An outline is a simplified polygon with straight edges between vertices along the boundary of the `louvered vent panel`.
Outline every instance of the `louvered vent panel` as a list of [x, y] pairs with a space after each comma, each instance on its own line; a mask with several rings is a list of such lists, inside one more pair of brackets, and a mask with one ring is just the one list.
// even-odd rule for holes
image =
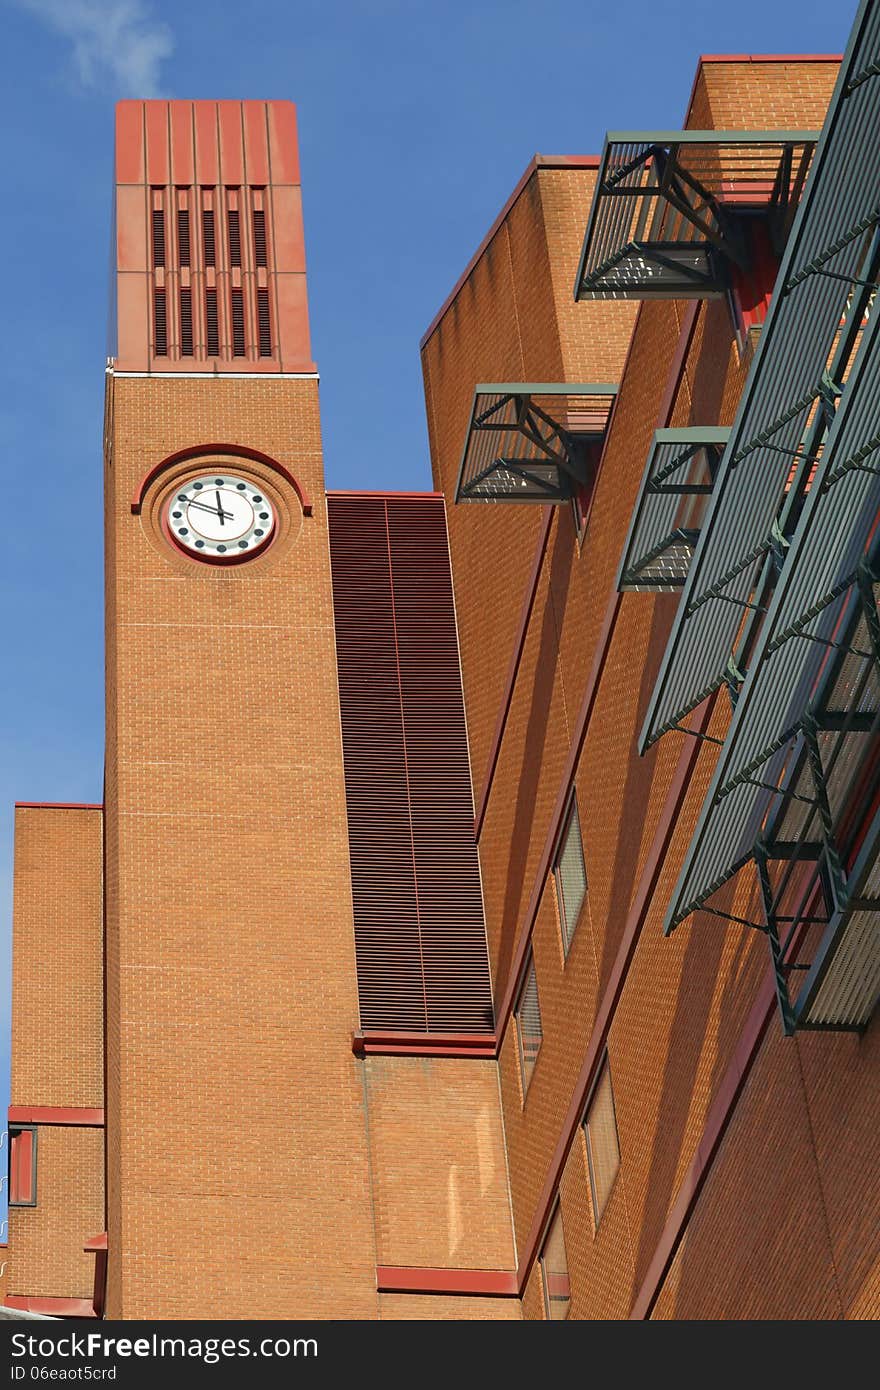
[[203, 210], [203, 238], [205, 266], [212, 268], [216, 267], [215, 216], [213, 209], [207, 208]]
[[388, 500], [387, 506], [403, 707], [429, 1029], [433, 1031], [492, 1031], [493, 1022], [480, 881], [473, 829], [474, 814], [444, 507], [440, 498]]
[[234, 288], [231, 291], [231, 307], [233, 350], [233, 355], [237, 357], [245, 355], [245, 340], [244, 317], [243, 290]]
[[492, 1032], [493, 1024], [487, 954], [473, 822], [473, 809], [444, 511], [442, 499], [329, 498], [335, 613], [354, 899], [361, 1023], [365, 1029], [447, 1032]]
[[191, 263], [190, 234], [190, 218], [188, 209], [178, 209], [178, 258], [180, 267], [189, 267]]
[[261, 207], [253, 210], [253, 227], [255, 263], [257, 267], [267, 267], [267, 244], [265, 212]]
[[193, 356], [193, 327], [192, 292], [190, 288], [186, 287], [180, 289], [180, 318], [181, 356]]
[[219, 355], [219, 335], [217, 293], [216, 288], [208, 288], [205, 291], [206, 348], [208, 357], [215, 357]]
[[352, 878], [361, 1024], [366, 1029], [426, 1030], [412, 843], [407, 793], [404, 744], [393, 617], [384, 500], [330, 499], [334, 600]]
[[257, 288], [257, 295], [259, 346], [260, 357], [268, 357], [272, 355], [270, 320], [269, 295], [268, 288]]
[[164, 267], [166, 263], [165, 238], [164, 209], [155, 206], [152, 210], [152, 256], [154, 268]]
[[165, 289], [155, 288], [154, 293], [155, 352], [155, 356], [167, 356], [167, 324], [166, 293]]
[[228, 228], [229, 244], [230, 266], [240, 268], [242, 263], [241, 252], [240, 220], [238, 209], [228, 209]]

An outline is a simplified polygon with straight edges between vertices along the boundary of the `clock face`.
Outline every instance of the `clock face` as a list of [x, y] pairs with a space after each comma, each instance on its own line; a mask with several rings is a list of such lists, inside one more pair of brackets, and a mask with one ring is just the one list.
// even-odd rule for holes
[[221, 562], [241, 560], [262, 550], [271, 540], [275, 525], [275, 514], [272, 505], [258, 486], [240, 477], [219, 471], [193, 478], [178, 486], [167, 503], [165, 518], [169, 533], [177, 546], [201, 558]]

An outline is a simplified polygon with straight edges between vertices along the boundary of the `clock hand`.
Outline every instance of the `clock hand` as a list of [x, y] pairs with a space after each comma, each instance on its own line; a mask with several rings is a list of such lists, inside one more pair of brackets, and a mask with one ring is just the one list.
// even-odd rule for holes
[[227, 514], [223, 512], [219, 490], [217, 490], [215, 494], [217, 501], [217, 512], [221, 526], [224, 525], [224, 518]]
[[196, 508], [209, 511], [213, 514], [222, 516], [220, 518], [234, 519], [233, 513], [224, 512], [218, 512], [216, 508], [200, 502], [194, 499], [185, 499], [185, 505]]

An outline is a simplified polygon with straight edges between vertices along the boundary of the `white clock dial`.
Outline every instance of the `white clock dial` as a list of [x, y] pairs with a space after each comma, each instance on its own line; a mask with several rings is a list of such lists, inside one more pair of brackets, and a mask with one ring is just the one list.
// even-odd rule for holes
[[219, 471], [193, 478], [178, 486], [167, 504], [166, 525], [175, 544], [201, 558], [228, 562], [244, 558], [264, 548], [271, 539], [275, 524], [274, 508], [258, 486], [238, 476]]

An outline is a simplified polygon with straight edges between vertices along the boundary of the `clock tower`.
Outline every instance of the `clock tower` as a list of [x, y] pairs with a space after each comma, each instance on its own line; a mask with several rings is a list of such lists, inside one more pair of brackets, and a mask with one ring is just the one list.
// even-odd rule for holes
[[330, 566], [316, 371], [310, 353], [295, 110], [287, 102], [128, 102], [117, 107], [114, 328], [107, 374], [105, 450], [107, 575], [106, 933], [107, 1317], [376, 1317], [377, 1298], [361, 1073], [350, 1044], [358, 1009]]

